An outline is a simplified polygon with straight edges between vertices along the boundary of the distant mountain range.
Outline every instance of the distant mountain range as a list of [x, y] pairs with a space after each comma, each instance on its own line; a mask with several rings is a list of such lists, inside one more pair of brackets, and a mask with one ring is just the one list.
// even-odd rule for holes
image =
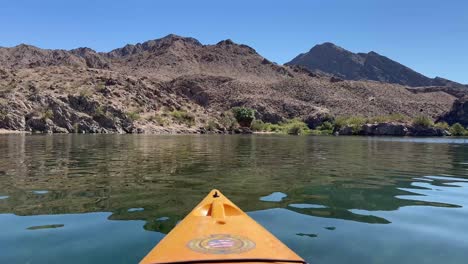
[[463, 88], [468, 88], [468, 86], [439, 77], [434, 78], [430, 78], [419, 73], [399, 63], [377, 53], [372, 51], [368, 53], [353, 53], [332, 43], [325, 43], [315, 46], [307, 52], [299, 55], [285, 65], [296, 65], [306, 67], [309, 71], [331, 74], [344, 79], [351, 80], [369, 80], [390, 83], [394, 83], [413, 87], [434, 86], [443, 86]]
[[[277, 122], [292, 118], [300, 118], [313, 127], [325, 117], [332, 115], [350, 115], [373, 116], [397, 113], [413, 117], [421, 114], [436, 118], [449, 110], [456, 99], [466, 93], [465, 88], [452, 88], [460, 84], [440, 79], [430, 79], [376, 53], [354, 54], [329, 43], [314, 47], [309, 53], [301, 55], [286, 65], [278, 65], [261, 56], [251, 47], [225, 40], [213, 45], [204, 45], [196, 39], [172, 35], [162, 38], [125, 46], [105, 53], [86, 48], [67, 50], [49, 50], [23, 44], [9, 48], [0, 48], [0, 128], [15, 130], [34, 130], [47, 132], [136, 133], [181, 133], [202, 132], [214, 128], [225, 132], [229, 127], [229, 116], [224, 112], [236, 106], [247, 106], [256, 110], [258, 119], [268, 122]], [[419, 87], [413, 89], [399, 84]]]

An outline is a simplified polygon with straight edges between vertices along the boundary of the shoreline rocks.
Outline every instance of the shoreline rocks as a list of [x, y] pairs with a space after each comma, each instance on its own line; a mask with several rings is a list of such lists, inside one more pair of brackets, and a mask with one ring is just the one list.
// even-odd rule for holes
[[334, 135], [351, 135], [374, 136], [394, 136], [401, 137], [405, 136], [422, 137], [435, 137], [450, 136], [449, 132], [443, 129], [435, 127], [428, 127], [424, 126], [405, 123], [390, 122], [388, 123], [382, 123], [364, 124], [358, 129], [348, 126], [343, 127], [336, 131]]

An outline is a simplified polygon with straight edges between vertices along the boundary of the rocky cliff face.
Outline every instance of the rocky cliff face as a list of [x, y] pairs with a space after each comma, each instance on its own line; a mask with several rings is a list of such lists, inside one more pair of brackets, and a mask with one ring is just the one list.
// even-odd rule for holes
[[331, 43], [326, 43], [313, 47], [309, 52], [301, 54], [286, 64], [289, 65], [297, 65], [305, 67], [312, 71], [325, 73], [334, 75], [347, 80], [370, 80], [388, 83], [394, 83], [413, 87], [434, 86], [439, 86], [468, 88], [461, 84], [438, 77], [433, 79], [425, 76], [401, 64], [375, 52], [363, 53], [354, 53], [337, 46]]
[[451, 109], [446, 113], [441, 116], [438, 121], [442, 121], [446, 122], [451, 125], [455, 123], [459, 123], [466, 127], [468, 126], [468, 96], [465, 96], [455, 101]]
[[[229, 128], [229, 119], [224, 112], [235, 106], [243, 105], [257, 110], [257, 117], [269, 122], [278, 122], [287, 118], [300, 118], [314, 125], [317, 117], [325, 113], [333, 115], [356, 115], [369, 116], [400, 113], [410, 116], [424, 114], [433, 118], [450, 109], [456, 97], [441, 91], [414, 93], [399, 85], [364, 81], [350, 81], [315, 73], [297, 66], [281, 66], [267, 60], [250, 47], [226, 40], [213, 45], [204, 45], [192, 38], [170, 35], [163, 38], [123, 47], [107, 53], [99, 53], [85, 47], [69, 51], [61, 50], [46, 50], [23, 44], [12, 48], [0, 48], [0, 128], [21, 130], [62, 133], [78, 132], [101, 133], [203, 133], [208, 130], [225, 131]], [[349, 67], [360, 64], [363, 58], [358, 56], [344, 63]]]

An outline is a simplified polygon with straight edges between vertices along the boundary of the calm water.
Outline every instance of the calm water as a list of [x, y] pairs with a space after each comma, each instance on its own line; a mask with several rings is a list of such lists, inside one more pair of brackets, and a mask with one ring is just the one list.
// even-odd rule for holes
[[0, 135], [0, 263], [136, 263], [213, 188], [217, 188], [295, 251], [311, 263], [468, 263], [468, 141], [461, 139], [423, 139], [335, 137], [251, 136], [157, 136], [135, 135], [64, 135], [44, 136]]

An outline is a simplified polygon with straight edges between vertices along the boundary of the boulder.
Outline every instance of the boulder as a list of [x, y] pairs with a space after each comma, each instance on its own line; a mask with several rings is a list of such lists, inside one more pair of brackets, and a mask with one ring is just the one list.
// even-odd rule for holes
[[331, 114], [329, 110], [324, 108], [319, 108], [316, 112], [312, 113], [307, 116], [303, 118], [303, 122], [305, 122], [310, 129], [314, 129], [323, 123], [328, 121], [329, 122], [333, 122], [334, 118]]
[[35, 116], [28, 118], [27, 119], [26, 123], [28, 128], [33, 132], [49, 133], [53, 133], [54, 124], [53, 121], [48, 118], [44, 118]]
[[468, 96], [465, 96], [455, 101], [452, 106], [451, 110], [445, 113], [436, 120], [438, 122], [446, 122], [450, 125], [452, 125], [456, 123], [459, 123], [465, 127], [467, 127], [468, 125]]
[[404, 136], [408, 133], [408, 129], [404, 124], [398, 123], [379, 123], [375, 124], [367, 124], [363, 125], [362, 130], [362, 134], [364, 135], [375, 136]]
[[409, 131], [408, 135], [411, 136], [428, 137], [432, 137], [432, 136], [436, 137], [437, 136], [438, 137], [447, 135], [446, 131], [440, 128], [431, 127], [427, 127], [418, 125], [414, 125], [414, 126], [409, 127]]
[[24, 116], [19, 114], [12, 113], [8, 113], [8, 114], [2, 116], [0, 113], [0, 128], [12, 130], [19, 130], [24, 131], [26, 128], [26, 124]]
[[346, 126], [344, 127], [339, 129], [337, 132], [338, 135], [353, 135], [353, 131], [352, 127], [348, 126]]

